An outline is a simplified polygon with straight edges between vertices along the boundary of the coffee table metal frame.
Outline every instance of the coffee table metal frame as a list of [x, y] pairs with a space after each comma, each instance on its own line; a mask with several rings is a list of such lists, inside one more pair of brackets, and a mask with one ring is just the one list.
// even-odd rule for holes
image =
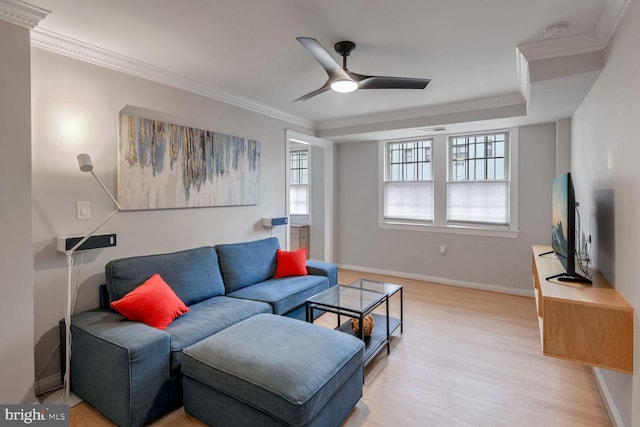
[[403, 315], [403, 286], [399, 284], [395, 284], [366, 279], [358, 279], [347, 286], [358, 287], [384, 293], [386, 293], [389, 299], [398, 292], [400, 292], [400, 308], [399, 319], [390, 318], [391, 325], [390, 334], [393, 334], [398, 327], [400, 327], [400, 332], [402, 335], [404, 322]]
[[[365, 351], [364, 364], [368, 364], [386, 344], [388, 355], [390, 351], [390, 335], [399, 327], [403, 330], [402, 307], [403, 301], [402, 286], [360, 279], [348, 285], [339, 285], [328, 289], [306, 300], [306, 318], [307, 322], [313, 323], [315, 309], [337, 314], [338, 322], [337, 330], [354, 335], [349, 320], [341, 322], [342, 315], [358, 319], [359, 325], [359, 337], [365, 344]], [[400, 319], [391, 318], [389, 314], [389, 297], [399, 291], [401, 292], [401, 308]], [[385, 324], [384, 330], [374, 328], [370, 336], [364, 336], [364, 317], [369, 314], [373, 315], [375, 324]], [[386, 315], [379, 315], [371, 312], [384, 303]]]

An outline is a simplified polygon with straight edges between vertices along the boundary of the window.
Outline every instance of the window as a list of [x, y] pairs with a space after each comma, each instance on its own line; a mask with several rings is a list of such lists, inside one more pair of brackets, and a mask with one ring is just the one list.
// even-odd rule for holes
[[518, 146], [517, 129], [470, 133], [469, 134], [441, 135], [421, 139], [380, 141], [381, 159], [380, 223], [383, 228], [394, 228], [517, 237], [517, 150]]
[[424, 221], [433, 221], [433, 192], [432, 169], [432, 140], [416, 140], [414, 141], [390, 142], [386, 143], [386, 151], [387, 165], [384, 183], [384, 219], [398, 219]]
[[447, 221], [452, 222], [498, 224], [496, 225], [509, 225], [509, 174], [507, 153], [508, 147], [508, 132], [503, 132], [489, 134], [453, 136], [449, 138], [449, 156], [448, 165], [449, 173], [447, 187]]
[[309, 150], [305, 148], [303, 149], [294, 149], [290, 150], [290, 213], [291, 215], [308, 217], [310, 208], [309, 199]]

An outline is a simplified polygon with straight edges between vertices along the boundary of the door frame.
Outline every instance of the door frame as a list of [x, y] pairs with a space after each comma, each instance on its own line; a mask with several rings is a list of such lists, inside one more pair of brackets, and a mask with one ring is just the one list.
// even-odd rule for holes
[[[324, 168], [323, 172], [324, 186], [323, 214], [324, 226], [324, 248], [323, 261], [333, 263], [335, 254], [334, 241], [334, 164], [334, 142], [293, 130], [286, 130], [285, 136], [285, 211], [288, 218], [290, 218], [289, 198], [290, 176], [290, 169], [289, 160], [290, 146], [292, 142], [306, 144], [321, 147], [324, 151]], [[290, 247], [290, 224], [286, 225], [285, 244], [288, 250]]]

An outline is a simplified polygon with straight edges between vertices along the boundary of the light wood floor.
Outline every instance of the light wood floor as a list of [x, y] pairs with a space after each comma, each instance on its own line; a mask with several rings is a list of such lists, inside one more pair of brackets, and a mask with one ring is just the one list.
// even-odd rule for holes
[[[368, 426], [612, 426], [590, 368], [570, 362], [542, 356], [534, 299], [466, 289], [404, 279], [340, 270], [338, 283], [349, 283], [360, 276], [404, 285], [404, 334], [393, 337], [390, 356], [383, 351], [366, 367], [363, 397], [345, 422], [344, 427]], [[70, 425], [79, 427], [108, 426], [112, 424], [84, 402], [70, 411]], [[152, 426], [202, 426], [200, 422], [179, 409], [155, 422]], [[327, 314], [315, 322], [334, 328], [336, 319]], [[391, 306], [392, 314], [399, 309], [398, 298], [394, 295]]]

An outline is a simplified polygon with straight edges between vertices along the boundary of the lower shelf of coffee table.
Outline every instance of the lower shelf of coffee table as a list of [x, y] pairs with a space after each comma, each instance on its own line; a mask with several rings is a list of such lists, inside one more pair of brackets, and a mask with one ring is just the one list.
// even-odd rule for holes
[[[386, 318], [385, 316], [372, 313], [374, 320], [374, 327], [370, 336], [365, 336], [364, 339], [365, 347], [364, 364], [369, 363], [378, 352], [385, 347], [390, 337], [387, 337], [386, 324]], [[353, 331], [351, 327], [350, 320], [346, 320], [336, 329], [359, 338]], [[392, 317], [389, 320], [389, 334], [392, 334], [401, 324], [400, 320]]]

